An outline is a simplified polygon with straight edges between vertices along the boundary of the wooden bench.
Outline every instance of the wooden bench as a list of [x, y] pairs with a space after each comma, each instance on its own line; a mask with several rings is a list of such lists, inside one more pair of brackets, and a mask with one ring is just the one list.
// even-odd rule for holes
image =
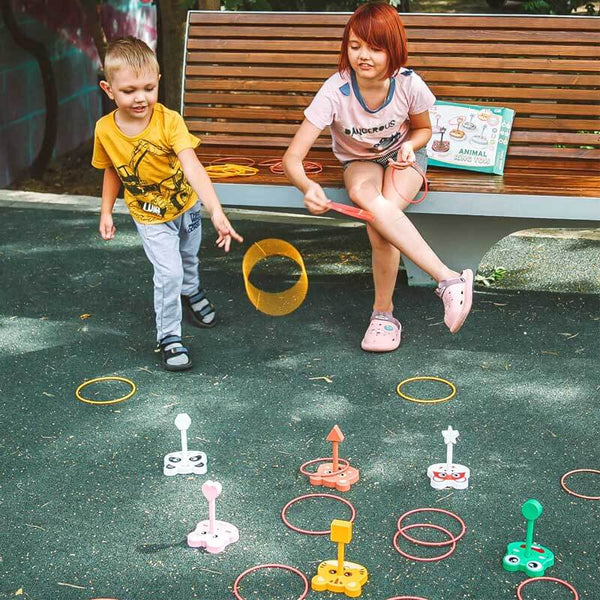
[[[424, 203], [408, 208], [412, 220], [444, 261], [453, 267], [477, 267], [482, 256], [497, 241], [512, 232], [535, 227], [599, 227], [600, 208], [600, 19], [592, 17], [474, 16], [406, 13], [403, 17], [409, 42], [409, 67], [416, 69], [439, 99], [512, 108], [517, 112], [503, 177], [445, 168], [429, 169], [431, 191]], [[204, 165], [217, 158], [246, 156], [258, 159], [281, 157], [303, 118], [303, 111], [326, 78], [335, 71], [342, 33], [349, 13], [281, 13], [192, 11], [188, 17], [182, 113], [191, 131], [203, 138], [199, 154]], [[230, 179], [216, 184], [220, 200], [227, 206], [279, 209], [303, 209], [301, 194], [281, 175], [273, 175], [264, 167], [255, 177]], [[331, 153], [329, 132], [324, 132], [309, 158], [323, 163], [324, 171], [315, 177], [332, 200], [349, 203], [342, 181], [342, 168]], [[432, 281], [406, 259], [409, 282], [417, 285]]]

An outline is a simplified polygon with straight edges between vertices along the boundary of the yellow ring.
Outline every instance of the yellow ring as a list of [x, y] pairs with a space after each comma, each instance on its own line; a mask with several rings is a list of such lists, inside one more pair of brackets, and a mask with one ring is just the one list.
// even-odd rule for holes
[[[110, 405], [125, 401], [132, 397], [135, 393], [137, 388], [134, 382], [126, 378], [117, 376], [108, 376], [104, 377], [94, 378], [84, 382], [76, 389], [75, 394], [77, 399], [82, 402], [93, 405]], [[80, 392], [84, 388], [89, 385], [101, 381], [121, 381], [131, 385], [131, 391], [124, 396], [119, 398], [105, 401], [94, 401], [83, 397]]]
[[[430, 376], [421, 376], [419, 377], [414, 377], [403, 380], [398, 385], [396, 390], [398, 395], [406, 400], [417, 403], [426, 404], [434, 404], [446, 402], [453, 398], [456, 394], [456, 386], [452, 383], [442, 378]], [[451, 393], [446, 397], [434, 399], [420, 399], [409, 396], [403, 393], [401, 389], [405, 384], [414, 381], [437, 381], [445, 384], [450, 387]]]
[[[286, 315], [294, 311], [303, 303], [308, 291], [308, 277], [302, 256], [295, 247], [283, 240], [270, 238], [262, 240], [253, 244], [244, 255], [242, 266], [242, 270], [246, 292], [250, 301], [259, 311], [272, 316], [281, 316]], [[249, 275], [257, 263], [270, 256], [284, 256], [294, 261], [301, 268], [301, 274], [297, 282], [288, 289], [281, 292], [264, 292], [249, 282]]]

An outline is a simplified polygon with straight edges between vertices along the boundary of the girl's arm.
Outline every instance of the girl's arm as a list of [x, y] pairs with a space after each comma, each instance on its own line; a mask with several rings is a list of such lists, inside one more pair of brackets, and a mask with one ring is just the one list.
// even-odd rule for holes
[[427, 144], [432, 135], [432, 129], [428, 110], [418, 114], [409, 115], [410, 123], [410, 130], [406, 139], [402, 144], [398, 153], [398, 163], [409, 163], [415, 161], [415, 157], [414, 152]]
[[217, 245], [228, 252], [231, 244], [231, 237], [241, 243], [244, 239], [236, 232], [225, 215], [217, 196], [213, 185], [206, 171], [192, 148], [188, 148], [181, 151], [178, 156], [185, 177], [196, 193], [202, 203], [211, 216], [211, 220], [215, 229], [218, 234]]
[[113, 167], [107, 167], [104, 171], [102, 191], [101, 212], [100, 217], [99, 230], [101, 237], [105, 240], [110, 240], [114, 238], [116, 230], [113, 223], [112, 212], [119, 192], [121, 187], [121, 180]]
[[307, 154], [319, 136], [322, 130], [305, 119], [296, 133], [282, 160], [283, 169], [289, 181], [303, 193], [305, 206], [313, 214], [322, 214], [328, 210], [327, 199], [323, 190], [320, 185], [307, 177], [304, 171], [302, 163]]

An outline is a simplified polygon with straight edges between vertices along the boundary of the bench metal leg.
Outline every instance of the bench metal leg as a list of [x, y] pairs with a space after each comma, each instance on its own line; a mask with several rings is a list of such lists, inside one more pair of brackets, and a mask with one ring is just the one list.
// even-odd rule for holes
[[[444, 263], [458, 271], [469, 267], [476, 273], [481, 260], [488, 250], [497, 242], [508, 235], [517, 231], [540, 227], [581, 228], [598, 226], [586, 221], [578, 221], [497, 217], [489, 217], [416, 214], [408, 215], [421, 234]], [[435, 286], [432, 278], [403, 256], [403, 262], [407, 271], [409, 286]]]

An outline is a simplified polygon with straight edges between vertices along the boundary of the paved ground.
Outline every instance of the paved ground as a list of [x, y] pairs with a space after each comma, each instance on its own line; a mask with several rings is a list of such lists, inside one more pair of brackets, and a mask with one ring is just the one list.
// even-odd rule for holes
[[[340, 452], [361, 470], [361, 481], [346, 495], [358, 510], [354, 539], [345, 555], [368, 568], [371, 578], [361, 597], [373, 600], [409, 593], [433, 600], [512, 600], [521, 575], [505, 573], [500, 566], [506, 543], [524, 538], [524, 523], [518, 508], [526, 498], [536, 497], [546, 509], [537, 525], [536, 539], [556, 552], [557, 564], [548, 574], [571, 581], [585, 600], [597, 599], [600, 503], [574, 499], [560, 490], [559, 477], [572, 468], [598, 468], [600, 310], [598, 295], [479, 288], [473, 313], [459, 335], [453, 337], [443, 328], [440, 301], [428, 290], [398, 286], [396, 301], [406, 332], [400, 350], [383, 356], [366, 355], [358, 347], [373, 294], [363, 230], [240, 221], [247, 243], [225, 257], [213, 248], [214, 235], [207, 227], [202, 252], [204, 282], [219, 310], [219, 325], [212, 330], [184, 329], [197, 366], [187, 374], [161, 372], [152, 345], [151, 273], [129, 217], [117, 214], [118, 239], [106, 244], [96, 235], [96, 215], [84, 211], [0, 208], [4, 225], [0, 251], [3, 285], [0, 289], [0, 371], [2, 375], [0, 465], [0, 598], [13, 598], [20, 589], [27, 600], [110, 598], [145, 600], [149, 598], [228, 600], [235, 576], [246, 568], [263, 562], [285, 562], [312, 576], [319, 561], [336, 555], [330, 541], [291, 533], [279, 521], [280, 508], [294, 496], [313, 491], [297, 470], [301, 462], [329, 453], [324, 438], [336, 422], [347, 436]], [[266, 236], [285, 238], [302, 252], [311, 282], [305, 303], [288, 317], [273, 318], [256, 311], [245, 296], [240, 270], [243, 250]], [[191, 414], [190, 446], [209, 454], [209, 476], [224, 485], [216, 516], [240, 527], [241, 541], [219, 556], [187, 548], [184, 537], [207, 512], [199, 490], [204, 477], [165, 478], [161, 471], [163, 455], [178, 448], [178, 434], [172, 422], [179, 411]], [[396, 518], [407, 510], [428, 505], [453, 510], [467, 521], [468, 532], [452, 557], [439, 563], [418, 564], [399, 557], [390, 546]], [[428, 465], [446, 456], [440, 432], [450, 424], [462, 433], [455, 457], [473, 470], [469, 491], [432, 491], [424, 474]], [[105, 408], [76, 402], [73, 390], [86, 378], [115, 374], [131, 378], [139, 388], [132, 400]], [[455, 382], [459, 394], [447, 404], [424, 406], [401, 401], [394, 390], [399, 380], [418, 375], [437, 375]], [[284, 574], [270, 577], [252, 576], [242, 589], [245, 597], [266, 600], [298, 597], [299, 583]], [[301, 527], [326, 528], [331, 518], [347, 518], [346, 511], [332, 501], [299, 505], [289, 516]], [[255, 284], [272, 291], [288, 287], [298, 274], [285, 260], [273, 260], [255, 270]], [[582, 493], [598, 494], [598, 478], [582, 477], [572, 482]], [[439, 387], [413, 384], [409, 391], [427, 398], [444, 392]], [[124, 388], [107, 385], [88, 392], [98, 400], [122, 392]], [[569, 598], [547, 584], [538, 584], [539, 598]], [[334, 595], [310, 592], [309, 599], [333, 599]]]

